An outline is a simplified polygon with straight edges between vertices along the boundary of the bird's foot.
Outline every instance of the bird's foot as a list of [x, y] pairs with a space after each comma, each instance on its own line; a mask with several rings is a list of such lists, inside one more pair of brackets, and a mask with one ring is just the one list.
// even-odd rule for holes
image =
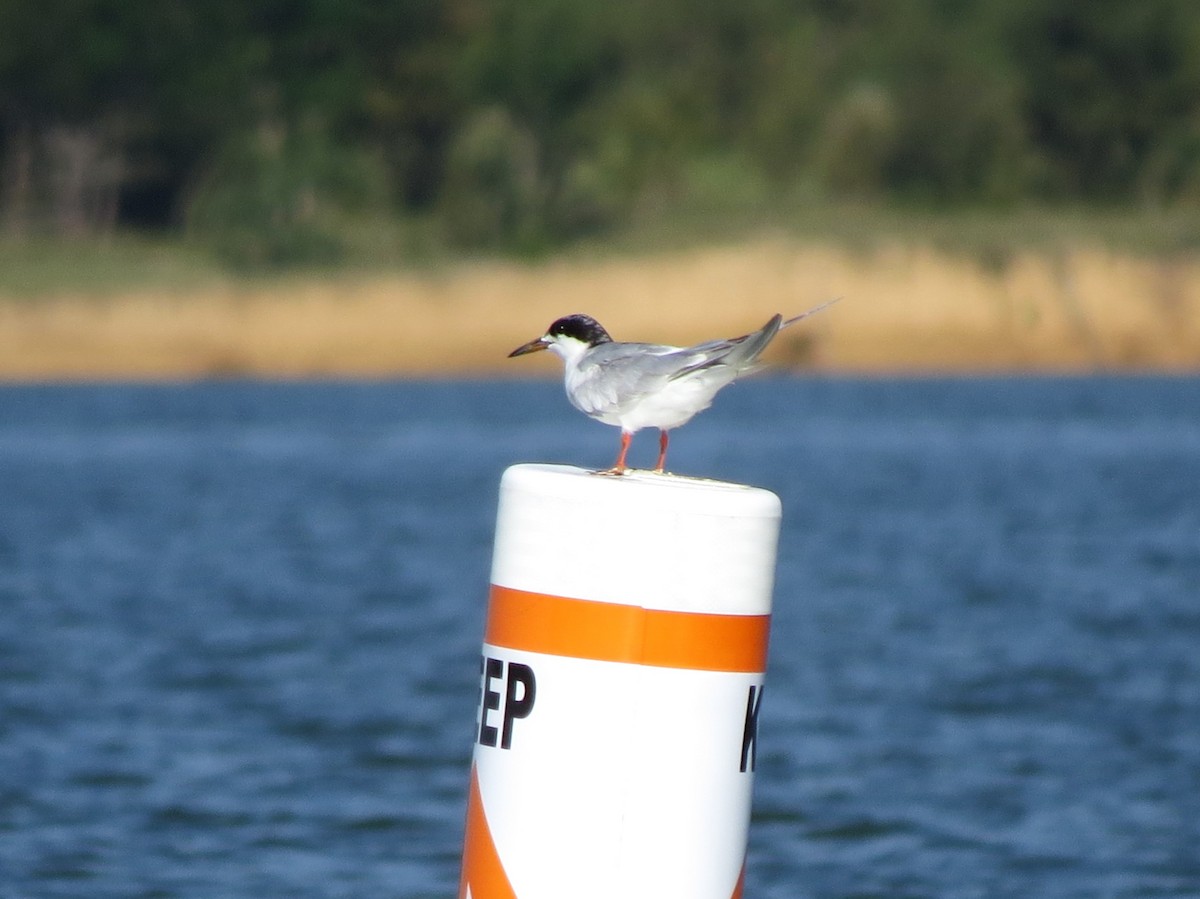
[[591, 471], [593, 475], [619, 477], [625, 475], [630, 469], [622, 467], [615, 467], [607, 469]]

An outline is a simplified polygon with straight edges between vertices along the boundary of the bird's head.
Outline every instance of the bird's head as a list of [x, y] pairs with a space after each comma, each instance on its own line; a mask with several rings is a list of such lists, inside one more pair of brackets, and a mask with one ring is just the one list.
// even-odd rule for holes
[[547, 349], [551, 350], [565, 360], [577, 359], [587, 349], [612, 340], [610, 334], [593, 318], [584, 314], [574, 314], [555, 320], [544, 335], [517, 348], [509, 354], [510, 358]]

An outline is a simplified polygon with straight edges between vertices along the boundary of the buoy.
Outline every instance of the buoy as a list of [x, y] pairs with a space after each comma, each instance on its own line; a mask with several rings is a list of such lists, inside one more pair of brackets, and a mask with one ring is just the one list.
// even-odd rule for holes
[[726, 899], [741, 895], [767, 648], [781, 503], [773, 493], [744, 485], [639, 472], [608, 478], [567, 466], [524, 464], [508, 468], [501, 482], [459, 894], [460, 899]]

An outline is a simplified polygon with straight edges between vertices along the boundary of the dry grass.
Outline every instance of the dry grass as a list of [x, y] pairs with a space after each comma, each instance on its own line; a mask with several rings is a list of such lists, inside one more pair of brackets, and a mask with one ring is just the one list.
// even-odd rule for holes
[[845, 298], [837, 306], [783, 335], [772, 352], [775, 363], [855, 372], [1140, 369], [1200, 370], [1200, 262], [1189, 256], [1143, 256], [1093, 248], [1021, 251], [998, 263], [897, 242], [861, 252], [793, 238], [764, 238], [731, 245], [618, 258], [566, 258], [536, 265], [507, 262], [460, 264], [437, 271], [238, 286], [207, 286], [183, 293], [149, 292], [102, 297], [75, 295], [20, 302], [0, 300], [0, 378], [11, 380], [94, 378], [186, 378], [241, 375], [292, 376], [368, 376], [501, 373], [527, 375], [555, 370], [552, 360], [506, 360], [506, 351], [541, 332], [556, 316], [577, 311], [591, 312], [618, 337], [680, 343], [740, 333], [758, 326], [774, 311], [797, 312], [835, 295]]

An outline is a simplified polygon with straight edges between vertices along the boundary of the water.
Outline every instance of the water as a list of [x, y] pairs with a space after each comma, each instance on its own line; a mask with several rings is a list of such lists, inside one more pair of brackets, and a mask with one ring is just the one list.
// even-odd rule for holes
[[[617, 434], [570, 411], [556, 383], [472, 383], [13, 387], [0, 389], [0, 896], [453, 897], [457, 878], [496, 490], [501, 471], [516, 460], [610, 465]], [[673, 441], [672, 469], [769, 486], [785, 507], [747, 880], [747, 897], [1200, 896], [1200, 380], [1090, 378], [879, 381], [764, 379], [734, 386]], [[656, 441], [639, 435], [632, 461], [650, 464]]]

